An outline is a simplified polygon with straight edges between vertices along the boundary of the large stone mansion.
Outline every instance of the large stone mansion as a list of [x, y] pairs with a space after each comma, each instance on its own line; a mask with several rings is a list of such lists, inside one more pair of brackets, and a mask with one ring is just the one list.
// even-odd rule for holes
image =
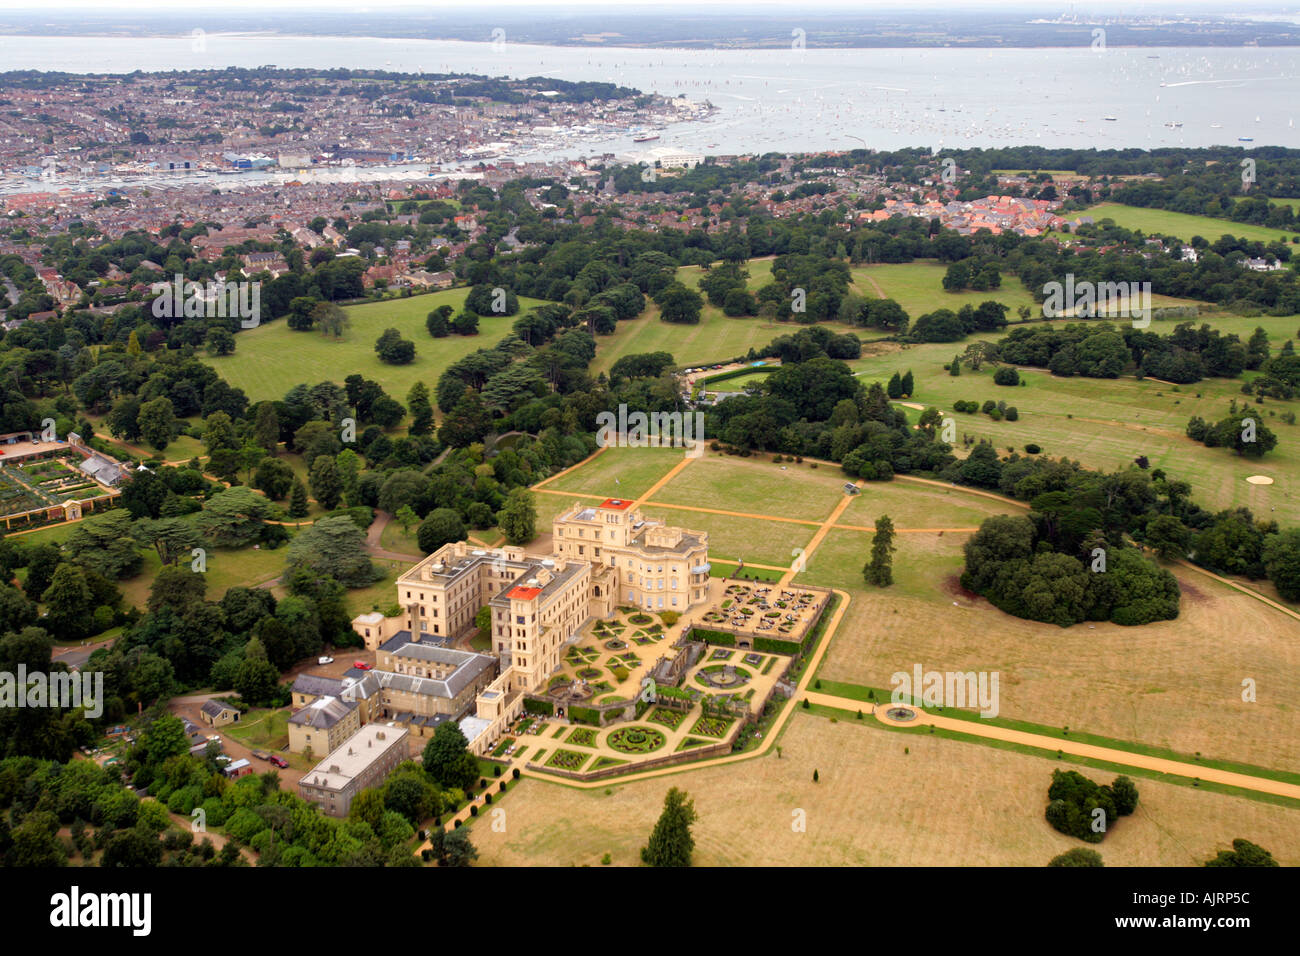
[[[369, 719], [394, 719], [422, 737], [440, 720], [457, 719], [478, 752], [521, 710], [523, 693], [543, 690], [551, 674], [560, 666], [565, 648], [592, 618], [607, 618], [619, 605], [682, 613], [704, 602], [709, 591], [708, 534], [648, 521], [627, 500], [607, 499], [595, 507], [578, 504], [554, 518], [551, 555], [529, 555], [522, 547], [476, 548], [465, 542], [447, 544], [399, 576], [396, 585], [401, 614], [390, 618], [376, 612], [358, 616], [352, 623], [368, 649], [378, 652], [378, 670], [368, 672], [351, 696], [370, 695], [372, 683], [386, 700], [400, 684], [404, 692], [398, 707], [374, 707]], [[491, 648], [487, 655], [454, 650], [450, 646], [474, 630], [474, 617], [484, 605], [491, 609]], [[321, 694], [295, 694], [295, 704], [322, 711]], [[451, 694], [447, 674], [466, 674]], [[437, 679], [424, 661], [438, 656]], [[479, 662], [491, 657], [495, 676]], [[478, 689], [472, 701], [464, 691]]]

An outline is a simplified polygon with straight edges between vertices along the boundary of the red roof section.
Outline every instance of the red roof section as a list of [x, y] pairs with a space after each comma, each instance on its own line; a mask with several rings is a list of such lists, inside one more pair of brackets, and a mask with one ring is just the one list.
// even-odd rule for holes
[[613, 498], [607, 498], [599, 506], [600, 509], [620, 510], [619, 511], [625, 510], [631, 506], [632, 501]]
[[507, 598], [517, 600], [531, 600], [541, 593], [542, 588], [538, 587], [516, 586], [506, 593]]

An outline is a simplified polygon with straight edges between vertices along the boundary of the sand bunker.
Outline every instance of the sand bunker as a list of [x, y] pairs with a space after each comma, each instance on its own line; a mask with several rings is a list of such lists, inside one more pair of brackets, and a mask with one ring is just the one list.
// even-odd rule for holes
[[1270, 485], [1274, 483], [1274, 479], [1270, 477], [1262, 475], [1253, 475], [1247, 477], [1245, 480], [1249, 483], [1257, 485]]

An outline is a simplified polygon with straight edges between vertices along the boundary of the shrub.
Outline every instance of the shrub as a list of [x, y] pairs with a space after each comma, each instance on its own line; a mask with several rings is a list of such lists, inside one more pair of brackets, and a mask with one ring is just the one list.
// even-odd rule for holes
[[1002, 366], [997, 369], [993, 378], [995, 384], [1001, 386], [1015, 386], [1020, 384], [1020, 378], [1018, 372], [1014, 367], [1008, 366]]
[[1101, 855], [1094, 850], [1078, 847], [1056, 856], [1048, 863], [1048, 867], [1100, 867], [1104, 866]]
[[1014, 406], [1008, 406], [1003, 413], [1006, 420], [1009, 421], [1018, 421], [1018, 409]]
[[1029, 443], [1024, 446], [1024, 449], [1027, 454], [1036, 455], [1041, 452], [1041, 447], [1035, 443]]

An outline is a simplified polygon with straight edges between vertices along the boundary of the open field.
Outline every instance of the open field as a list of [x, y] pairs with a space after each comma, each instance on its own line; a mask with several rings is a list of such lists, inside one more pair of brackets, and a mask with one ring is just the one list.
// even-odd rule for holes
[[[418, 380], [432, 387], [448, 364], [478, 349], [491, 347], [508, 332], [518, 316], [481, 316], [479, 335], [432, 339], [424, 327], [427, 313], [446, 303], [460, 311], [469, 291], [466, 287], [428, 294], [346, 307], [352, 323], [339, 341], [315, 331], [299, 332], [291, 330], [284, 319], [262, 324], [258, 328], [240, 332], [236, 338], [237, 350], [233, 355], [206, 359], [228, 383], [245, 391], [251, 401], [282, 398], [293, 385], [331, 380], [340, 383], [354, 372], [381, 383], [388, 394], [404, 404], [408, 390]], [[415, 361], [404, 366], [382, 364], [374, 350], [375, 341], [386, 328], [396, 328], [417, 347]], [[520, 298], [521, 313], [544, 303], [540, 300]]]
[[[888, 687], [890, 675], [919, 663], [927, 670], [999, 671], [1002, 717], [1071, 728], [1194, 754], [1280, 769], [1293, 768], [1300, 759], [1300, 739], [1294, 702], [1300, 690], [1300, 625], [1263, 603], [1187, 568], [1172, 567], [1183, 593], [1179, 619], [1129, 629], [1101, 621], [1065, 629], [1013, 617], [956, 589], [966, 535], [899, 535], [895, 540], [894, 587], [864, 590], [859, 571], [869, 552], [870, 533], [834, 531], [814, 554], [799, 581], [847, 586], [854, 599], [818, 673], [818, 677], [875, 687]], [[1270, 688], [1254, 704], [1241, 701], [1242, 680], [1249, 677]]]
[[1148, 235], [1157, 234], [1174, 236], [1187, 241], [1198, 235], [1212, 242], [1226, 234], [1264, 242], [1279, 241], [1289, 242], [1294, 233], [1245, 223], [1237, 223], [1229, 220], [1185, 214], [1158, 209], [1128, 206], [1117, 203], [1101, 203], [1066, 217], [1071, 219], [1080, 215], [1093, 217], [1097, 222], [1108, 217], [1121, 227], [1142, 231]]
[[908, 263], [856, 266], [851, 269], [855, 292], [867, 298], [878, 298], [872, 283], [872, 279], [886, 297], [896, 300], [914, 321], [920, 315], [944, 308], [956, 311], [966, 304], [975, 306], [990, 299], [1009, 306], [1009, 318], [1015, 319], [1020, 306], [1037, 309], [1033, 297], [1016, 276], [1004, 274], [1001, 288], [984, 292], [969, 291], [949, 292], [943, 289], [942, 282], [947, 266], [934, 260], [918, 260]]
[[610, 447], [580, 467], [543, 485], [546, 489], [596, 496], [600, 501], [607, 497], [620, 497], [624, 499], [634, 499], [646, 492], [665, 474], [681, 461], [684, 453], [681, 449], [653, 447]]
[[[842, 487], [846, 479], [840, 469], [823, 466], [816, 470], [790, 463], [785, 463], [785, 470], [766, 456], [736, 458], [706, 453], [677, 475], [654, 495], [652, 501], [680, 505], [740, 512], [754, 512], [782, 517], [816, 521], [824, 520], [843, 495]], [[690, 512], [681, 512], [677, 521], [689, 524]]]
[[[1266, 400], [1265, 405], [1252, 405], [1278, 437], [1278, 447], [1259, 460], [1244, 459], [1225, 449], [1209, 449], [1185, 437], [1186, 422], [1194, 415], [1216, 421], [1227, 415], [1230, 400], [1241, 401], [1240, 380], [1208, 379], [1191, 385], [1175, 386], [1127, 377], [1112, 380], [1053, 376], [1044, 369], [1021, 370], [1022, 387], [999, 387], [992, 382], [994, 368], [986, 365], [979, 373], [963, 368], [961, 376], [952, 378], [942, 366], [966, 347], [966, 342], [904, 346], [848, 363], [865, 383], [887, 380], [894, 371], [913, 370], [916, 385], [911, 401], [936, 407], [955, 420], [958, 437], [988, 438], [1004, 455], [1009, 447], [1022, 452], [1026, 443], [1037, 443], [1046, 455], [1078, 460], [1088, 467], [1109, 470], [1126, 466], [1139, 456], [1146, 455], [1152, 465], [1190, 483], [1197, 501], [1211, 510], [1243, 505], [1262, 515], [1300, 511], [1300, 426], [1288, 426], [1279, 419], [1287, 411], [1300, 412], [1300, 401]], [[995, 422], [986, 415], [953, 413], [954, 400], [1004, 400], [1018, 409], [1020, 420]], [[1253, 474], [1269, 475], [1276, 481], [1272, 486], [1250, 485], [1243, 480]]]
[[[782, 757], [771, 754], [735, 766], [705, 768], [597, 790], [579, 790], [526, 777], [502, 801], [508, 823], [504, 833], [476, 823], [471, 830], [481, 865], [597, 865], [607, 851], [613, 865], [636, 865], [670, 786], [682, 787], [693, 798], [700, 818], [694, 827], [696, 865], [1005, 865], [1042, 866], [1053, 856], [1083, 843], [1053, 831], [1042, 817], [1052, 769], [1079, 769], [1099, 781], [1110, 782], [1115, 772], [1082, 768], [1041, 757], [927, 735], [895, 733], [797, 712], [781, 737]], [[1135, 815], [1123, 819], [1097, 848], [1109, 866], [1196, 866], [1241, 835], [1268, 848], [1283, 865], [1300, 864], [1300, 831], [1295, 825], [1297, 811], [1249, 799], [1135, 777], [1142, 798]], [[795, 809], [806, 811], [806, 832], [795, 832], [791, 825]]]
[[889, 515], [896, 528], [976, 527], [986, 518], [992, 515], [1021, 512], [1016, 506], [964, 492], [956, 488], [928, 486], [904, 480], [897, 479], [889, 482], [866, 482], [838, 521], [840, 525], [874, 526], [875, 520], [882, 514]]
[[[700, 364], [718, 364], [748, 353], [751, 348], [761, 350], [777, 337], [797, 331], [800, 326], [794, 323], [781, 323], [755, 317], [729, 317], [706, 301], [701, 311], [701, 322], [696, 325], [681, 325], [662, 322], [657, 305], [648, 300], [646, 310], [637, 318], [619, 322], [615, 334], [597, 337], [597, 355], [590, 367], [593, 375], [610, 369], [617, 360], [625, 355], [663, 351], [670, 351], [678, 365], [685, 367]], [[748, 285], [752, 292], [771, 281], [771, 259], [754, 259], [744, 266], [750, 274]], [[677, 270], [677, 278], [690, 288], [696, 288], [703, 271], [699, 266], [684, 266]], [[835, 323], [825, 323], [837, 333], [854, 331], [861, 335], [864, 330]]]
[[[816, 530], [815, 526], [750, 519], [656, 507], [652, 505], [645, 507], [646, 516], [662, 520], [667, 524], [709, 533], [709, 558], [733, 561], [743, 559], [748, 563], [766, 564], [783, 567], [791, 565], [791, 549], [806, 546]], [[751, 502], [749, 507], [762, 508], [763, 502]]]

